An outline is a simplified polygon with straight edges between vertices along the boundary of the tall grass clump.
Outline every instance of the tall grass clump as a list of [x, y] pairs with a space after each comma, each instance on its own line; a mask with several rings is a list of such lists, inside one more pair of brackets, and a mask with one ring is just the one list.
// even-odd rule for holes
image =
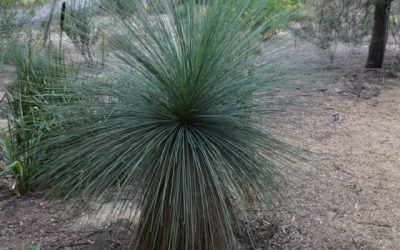
[[[256, 57], [257, 44], [261, 33], [270, 25], [266, 19], [264, 2], [228, 0], [212, 1], [200, 5], [191, 0], [182, 5], [177, 5], [175, 1], [165, 1], [162, 6], [148, 2], [151, 12], [136, 7], [140, 5], [140, 1], [132, 1], [127, 11], [135, 14], [130, 17], [113, 15], [118, 22], [108, 31], [112, 57], [104, 69], [92, 69], [91, 73], [70, 81], [69, 88], [78, 89], [81, 95], [90, 97], [72, 103], [51, 106], [58, 123], [63, 129], [57, 130], [41, 145], [49, 149], [46, 162], [39, 169], [38, 178], [42, 188], [51, 188], [53, 195], [61, 195], [72, 199], [87, 198], [102, 202], [111, 197], [115, 205], [112, 214], [120, 215], [130, 211], [132, 222], [131, 249], [238, 249], [237, 236], [244, 232], [240, 222], [246, 219], [255, 204], [270, 206], [280, 197], [280, 170], [299, 157], [295, 150], [271, 135], [257, 124], [258, 117], [276, 118], [284, 101], [274, 99], [272, 93], [284, 87], [291, 87], [299, 72], [307, 67], [303, 64], [289, 63], [284, 60], [295, 60], [295, 54], [278, 55], [273, 49], [262, 58]], [[80, 118], [80, 123], [71, 122], [71, 113]], [[164, 11], [162, 15], [147, 13], [160, 13], [159, 7]]]
[[[16, 79], [9, 87], [6, 94], [7, 100], [10, 107], [9, 131], [2, 134], [3, 146], [3, 152], [5, 152], [5, 160], [7, 167], [6, 172], [14, 181], [13, 189], [18, 193], [25, 193], [31, 190], [35, 187], [35, 176], [39, 167], [46, 156], [45, 150], [37, 148], [41, 141], [47, 138], [55, 124], [53, 117], [45, 111], [52, 105], [64, 103], [70, 101], [71, 99], [63, 86], [63, 80], [69, 70], [65, 64], [61, 62], [59, 58], [55, 58], [43, 51], [37, 50], [30, 46], [10, 46], [6, 56], [8, 61], [14, 65], [16, 69]], [[69, 78], [73, 75], [68, 72]]]

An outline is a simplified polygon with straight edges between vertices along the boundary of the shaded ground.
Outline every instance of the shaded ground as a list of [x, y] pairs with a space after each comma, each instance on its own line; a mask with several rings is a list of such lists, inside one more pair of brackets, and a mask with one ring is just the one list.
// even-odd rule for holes
[[127, 227], [125, 221], [117, 221], [108, 226], [102, 227], [83, 226], [77, 227], [77, 219], [81, 217], [82, 209], [77, 207], [66, 207], [65, 203], [60, 201], [51, 203], [37, 196], [30, 194], [22, 198], [11, 197], [7, 187], [1, 185], [0, 190], [0, 226], [0, 250], [18, 250], [27, 249], [28, 246], [42, 246], [45, 250], [60, 249], [74, 249], [78, 250], [91, 249], [126, 249], [127, 240], [119, 236], [127, 233]]

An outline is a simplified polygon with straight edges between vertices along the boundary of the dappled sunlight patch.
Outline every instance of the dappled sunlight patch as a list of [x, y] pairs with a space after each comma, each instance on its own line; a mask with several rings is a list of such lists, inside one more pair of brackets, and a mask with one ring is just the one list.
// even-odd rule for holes
[[91, 203], [87, 206], [91, 207], [90, 211], [82, 213], [82, 215], [75, 220], [73, 227], [79, 228], [89, 226], [89, 227], [102, 228], [106, 227], [113, 223], [123, 220], [129, 221], [131, 225], [138, 225], [139, 219], [141, 213], [138, 207], [138, 205], [130, 201], [126, 202], [120, 201], [121, 202], [97, 203]]

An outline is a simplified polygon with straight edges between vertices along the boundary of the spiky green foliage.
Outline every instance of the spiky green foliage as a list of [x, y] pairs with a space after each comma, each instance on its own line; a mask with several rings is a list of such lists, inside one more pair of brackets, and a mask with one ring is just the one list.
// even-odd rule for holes
[[3, 135], [6, 156], [9, 173], [15, 178], [19, 189], [21, 193], [28, 192], [35, 185], [34, 177], [41, 162], [45, 156], [46, 149], [37, 150], [42, 139], [46, 139], [52, 128], [55, 127], [54, 121], [54, 117], [46, 113], [47, 107], [53, 104], [60, 104], [74, 100], [68, 94], [64, 88], [63, 80], [68, 70], [66, 66], [57, 59], [42, 51], [38, 51], [29, 46], [25, 47], [14, 46], [8, 51], [7, 56], [9, 60], [16, 68], [16, 73], [17, 77], [14, 83], [8, 88], [7, 95], [8, 102], [10, 106], [10, 127], [8, 133]]
[[11, 184], [11, 188], [16, 191], [21, 189], [23, 190], [27, 189], [26, 184], [28, 183], [27, 178], [28, 180], [28, 175], [25, 171], [20, 155], [18, 152], [18, 147], [15, 138], [11, 132], [8, 134], [4, 132], [0, 132], [0, 151], [2, 158], [0, 161], [0, 179], [4, 179], [10, 177], [13, 179]]
[[[65, 195], [70, 198], [84, 197], [99, 200], [111, 196], [116, 203], [114, 214], [130, 212], [133, 221], [138, 217], [138, 224], [133, 226], [132, 249], [234, 249], [238, 247], [237, 236], [242, 230], [238, 221], [245, 219], [251, 206], [259, 202], [269, 206], [279, 195], [279, 168], [297, 157], [296, 151], [260, 129], [256, 122], [258, 117], [269, 115], [273, 118], [281, 106], [281, 100], [275, 100], [271, 94], [275, 90], [290, 85], [297, 76], [298, 71], [290, 71], [293, 66], [285, 61], [289, 54], [294, 61], [295, 56], [289, 52], [283, 56], [273, 49], [263, 58], [257, 58], [255, 54], [260, 33], [269, 25], [264, 22], [264, 10], [255, 1], [251, 5], [246, 1], [208, 1], [208, 5], [197, 5], [194, 0], [189, 0], [183, 7], [166, 0], [163, 6], [148, 4], [153, 13], [160, 13], [158, 7], [166, 11], [164, 15], [149, 15], [143, 10], [134, 9], [139, 3], [134, 1], [128, 10], [134, 16], [118, 18], [119, 23], [109, 34], [113, 55], [108, 66], [71, 82], [71, 88], [90, 98], [62, 106], [56, 105], [51, 108], [62, 127], [43, 145], [50, 149], [47, 160], [39, 170], [38, 179], [43, 188], [52, 188], [54, 195]], [[80, 123], [71, 123], [71, 114], [80, 117]], [[294, 64], [296, 70], [303, 65]]]

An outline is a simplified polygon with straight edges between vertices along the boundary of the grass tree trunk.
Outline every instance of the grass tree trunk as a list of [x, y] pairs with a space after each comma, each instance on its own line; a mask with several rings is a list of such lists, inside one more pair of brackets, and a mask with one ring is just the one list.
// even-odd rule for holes
[[367, 61], [366, 66], [368, 68], [381, 68], [383, 63], [386, 47], [389, 32], [390, 14], [390, 9], [392, 0], [376, 0], [375, 5], [374, 23], [371, 40], [369, 48], [369, 52]]

